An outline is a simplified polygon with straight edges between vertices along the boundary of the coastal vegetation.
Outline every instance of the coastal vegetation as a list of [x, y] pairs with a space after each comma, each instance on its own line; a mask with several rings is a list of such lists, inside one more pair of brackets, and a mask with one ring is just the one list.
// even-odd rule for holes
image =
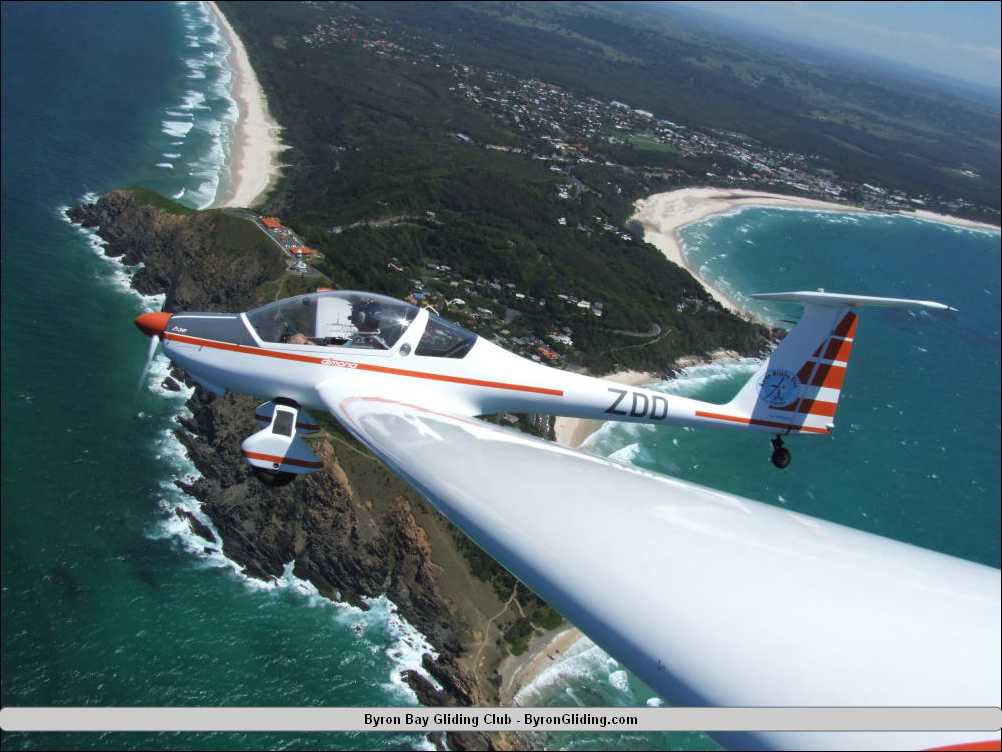
[[[379, 148], [381, 165], [403, 175], [399, 189], [409, 184], [408, 175], [425, 167], [430, 189], [451, 170], [437, 155], [442, 133], [463, 132], [472, 142], [524, 147], [542, 135], [583, 137], [592, 151], [611, 146], [606, 132], [568, 134], [568, 123], [554, 120], [560, 128], [541, 128], [524, 112], [521, 125], [495, 117], [502, 107], [491, 88], [505, 77], [559, 87], [577, 101], [614, 101], [650, 113], [649, 127], [661, 121], [700, 129], [707, 139], [740, 133], [768, 148], [808, 156], [816, 172], [831, 171], [848, 188], [869, 183], [915, 195], [962, 199], [956, 211], [999, 223], [999, 112], [990, 96], [893, 70], [737, 33], [723, 34], [704, 18], [684, 9], [639, 4], [461, 3], [386, 3], [305, 5], [289, 8], [268, 4], [246, 6], [223, 4], [249, 47], [275, 114], [286, 128], [296, 166], [323, 173], [325, 188], [317, 203], [331, 205], [326, 167], [341, 161], [337, 182], [352, 181], [350, 159], [370, 146]], [[677, 179], [710, 183], [731, 173], [726, 169], [704, 171], [676, 160], [686, 173]], [[454, 69], [458, 67], [480, 91], [479, 103], [460, 97]], [[707, 161], [727, 169], [732, 150], [722, 142]], [[671, 155], [650, 151], [648, 167]], [[399, 128], [409, 149], [393, 149]], [[282, 29], [285, 45], [274, 45], [274, 30]], [[368, 184], [389, 187], [378, 172]], [[293, 194], [300, 178], [289, 179]]]
[[[869, 204], [928, 206], [933, 196], [955, 196], [957, 212], [998, 212], [998, 117], [984, 103], [919, 84], [899, 86], [889, 79], [852, 88], [860, 72], [831, 60], [806, 63], [767, 46], [757, 50], [713, 36], [694, 19], [638, 6], [463, 3], [391, 3], [295, 5], [221, 3], [248, 49], [274, 115], [283, 124], [285, 175], [265, 205], [325, 256], [315, 267], [340, 287], [368, 289], [404, 297], [430, 287], [428, 264], [447, 266], [460, 279], [495, 282], [543, 303], [530, 305], [466, 284], [459, 295], [472, 308], [493, 308], [495, 320], [449, 311], [479, 333], [506, 345], [512, 310], [524, 335], [540, 341], [556, 330], [568, 330], [574, 342], [564, 361], [604, 373], [619, 368], [667, 372], [681, 356], [720, 348], [755, 355], [766, 345], [768, 332], [723, 310], [694, 279], [626, 226], [636, 199], [662, 190], [707, 183], [791, 193], [824, 193]], [[560, 295], [602, 305], [601, 315], [590, 316], [560, 300]], [[640, 344], [621, 332], [666, 331]]]
[[[340, 287], [369, 289], [405, 298], [428, 261], [446, 265], [463, 277], [511, 283], [516, 291], [546, 302], [524, 311], [492, 294], [496, 303], [519, 311], [522, 325], [539, 338], [556, 328], [570, 327], [576, 342], [571, 360], [603, 373], [619, 366], [667, 371], [679, 356], [719, 348], [756, 353], [765, 345], [765, 331], [724, 311], [687, 272], [669, 263], [655, 247], [596, 225], [596, 220], [620, 228], [632, 211], [632, 198], [650, 190], [649, 182], [636, 175], [614, 175], [596, 163], [580, 171], [582, 187], [575, 201], [562, 200], [557, 189], [569, 179], [549, 162], [479, 145], [510, 146], [526, 142], [525, 136], [495, 121], [449, 91], [456, 84], [450, 71], [426, 65], [419, 69], [350, 44], [315, 48], [290, 43], [280, 50], [272, 44], [274, 28], [308, 32], [319, 18], [310, 10], [224, 5], [252, 55], [273, 112], [285, 128], [283, 139], [292, 147], [282, 157], [291, 166], [266, 206], [326, 257], [315, 266]], [[646, 347], [615, 350], [620, 345], [633, 345], [615, 331], [646, 331], [655, 326], [674, 332]], [[604, 304], [601, 321], [559, 303], [560, 293]], [[404, 224], [384, 221], [400, 216], [415, 217]], [[388, 272], [391, 262], [403, 271]]]
[[[496, 705], [503, 678], [498, 671], [504, 657], [524, 648], [520, 638], [559, 626], [563, 618], [494, 562], [325, 413], [314, 413], [323, 430], [310, 439], [325, 468], [281, 489], [265, 486], [253, 477], [240, 454], [240, 441], [255, 431], [254, 408], [259, 399], [231, 394], [218, 398], [197, 388], [175, 432], [200, 476], [176, 481], [182, 490], [198, 499], [215, 532], [184, 511], [174, 512], [208, 543], [215, 545], [249, 577], [272, 582], [294, 561], [294, 575], [313, 584], [323, 597], [367, 608], [369, 599], [387, 596], [404, 619], [424, 636], [438, 654], [423, 656], [422, 671], [408, 670], [401, 675], [423, 704], [432, 705]], [[264, 297], [296, 292], [306, 278], [288, 274], [279, 248], [243, 211], [211, 210], [175, 213], [154, 194], [121, 189], [69, 210], [71, 219], [95, 230], [106, 242], [105, 253], [138, 268], [132, 283], [147, 294], [166, 293], [165, 310], [241, 311]], [[450, 748], [511, 748], [506, 734], [492, 734], [489, 741], [477, 735], [450, 739]], [[250, 244], [242, 257], [220, 246], [240, 239], [247, 230], [265, 242]], [[517, 620], [526, 620], [508, 640], [505, 636]]]
[[121, 190], [131, 194], [141, 204], [169, 214], [180, 215], [190, 214], [197, 211], [179, 202], [166, 197], [151, 189], [143, 186], [127, 186]]

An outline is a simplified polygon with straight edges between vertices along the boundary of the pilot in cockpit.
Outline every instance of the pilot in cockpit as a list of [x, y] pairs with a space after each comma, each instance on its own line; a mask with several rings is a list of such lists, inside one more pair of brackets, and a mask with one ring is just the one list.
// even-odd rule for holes
[[365, 347], [376, 349], [389, 349], [380, 332], [379, 303], [374, 300], [365, 300], [354, 304], [350, 320], [357, 330], [351, 339], [351, 346]]
[[418, 309], [405, 303], [378, 295], [352, 292], [326, 292], [321, 294], [308, 294], [273, 302], [247, 312], [248, 321], [263, 341], [302, 346], [346, 347], [385, 351], [393, 347], [418, 314]]

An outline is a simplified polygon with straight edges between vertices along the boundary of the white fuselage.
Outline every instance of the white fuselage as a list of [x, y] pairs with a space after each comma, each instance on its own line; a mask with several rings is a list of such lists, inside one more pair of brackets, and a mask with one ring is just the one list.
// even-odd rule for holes
[[646, 423], [705, 424], [783, 431], [783, 426], [755, 426], [707, 416], [720, 414], [721, 406], [559, 370], [522, 358], [480, 337], [463, 359], [417, 355], [414, 351], [428, 321], [428, 311], [422, 311], [404, 334], [388, 351], [329, 346], [265, 343], [254, 333], [255, 345], [247, 346], [185, 334], [186, 314], [175, 314], [163, 336], [163, 348], [168, 357], [209, 388], [253, 395], [266, 399], [285, 396], [308, 408], [325, 409], [315, 387], [333, 378], [354, 384], [359, 394], [441, 405], [443, 410], [468, 416], [512, 412]]

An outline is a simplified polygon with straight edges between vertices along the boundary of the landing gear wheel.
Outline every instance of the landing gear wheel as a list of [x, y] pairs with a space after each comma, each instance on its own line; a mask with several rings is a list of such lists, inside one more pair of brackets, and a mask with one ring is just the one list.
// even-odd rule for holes
[[772, 464], [777, 468], [782, 469], [787, 467], [791, 461], [791, 455], [790, 450], [786, 449], [780, 436], [776, 436], [772, 440], [773, 451], [771, 457]]

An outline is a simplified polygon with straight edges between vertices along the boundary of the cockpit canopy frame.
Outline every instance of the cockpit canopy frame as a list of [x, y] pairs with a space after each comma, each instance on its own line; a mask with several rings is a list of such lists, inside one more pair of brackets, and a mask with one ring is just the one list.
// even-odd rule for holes
[[[247, 312], [246, 319], [261, 340], [268, 344], [343, 348], [373, 351], [388, 351], [393, 349], [417, 318], [421, 309], [409, 303], [375, 293], [341, 290], [303, 294], [273, 302]], [[476, 335], [456, 324], [429, 313], [428, 321], [415, 350], [417, 356], [462, 358], [469, 352], [476, 340]]]

